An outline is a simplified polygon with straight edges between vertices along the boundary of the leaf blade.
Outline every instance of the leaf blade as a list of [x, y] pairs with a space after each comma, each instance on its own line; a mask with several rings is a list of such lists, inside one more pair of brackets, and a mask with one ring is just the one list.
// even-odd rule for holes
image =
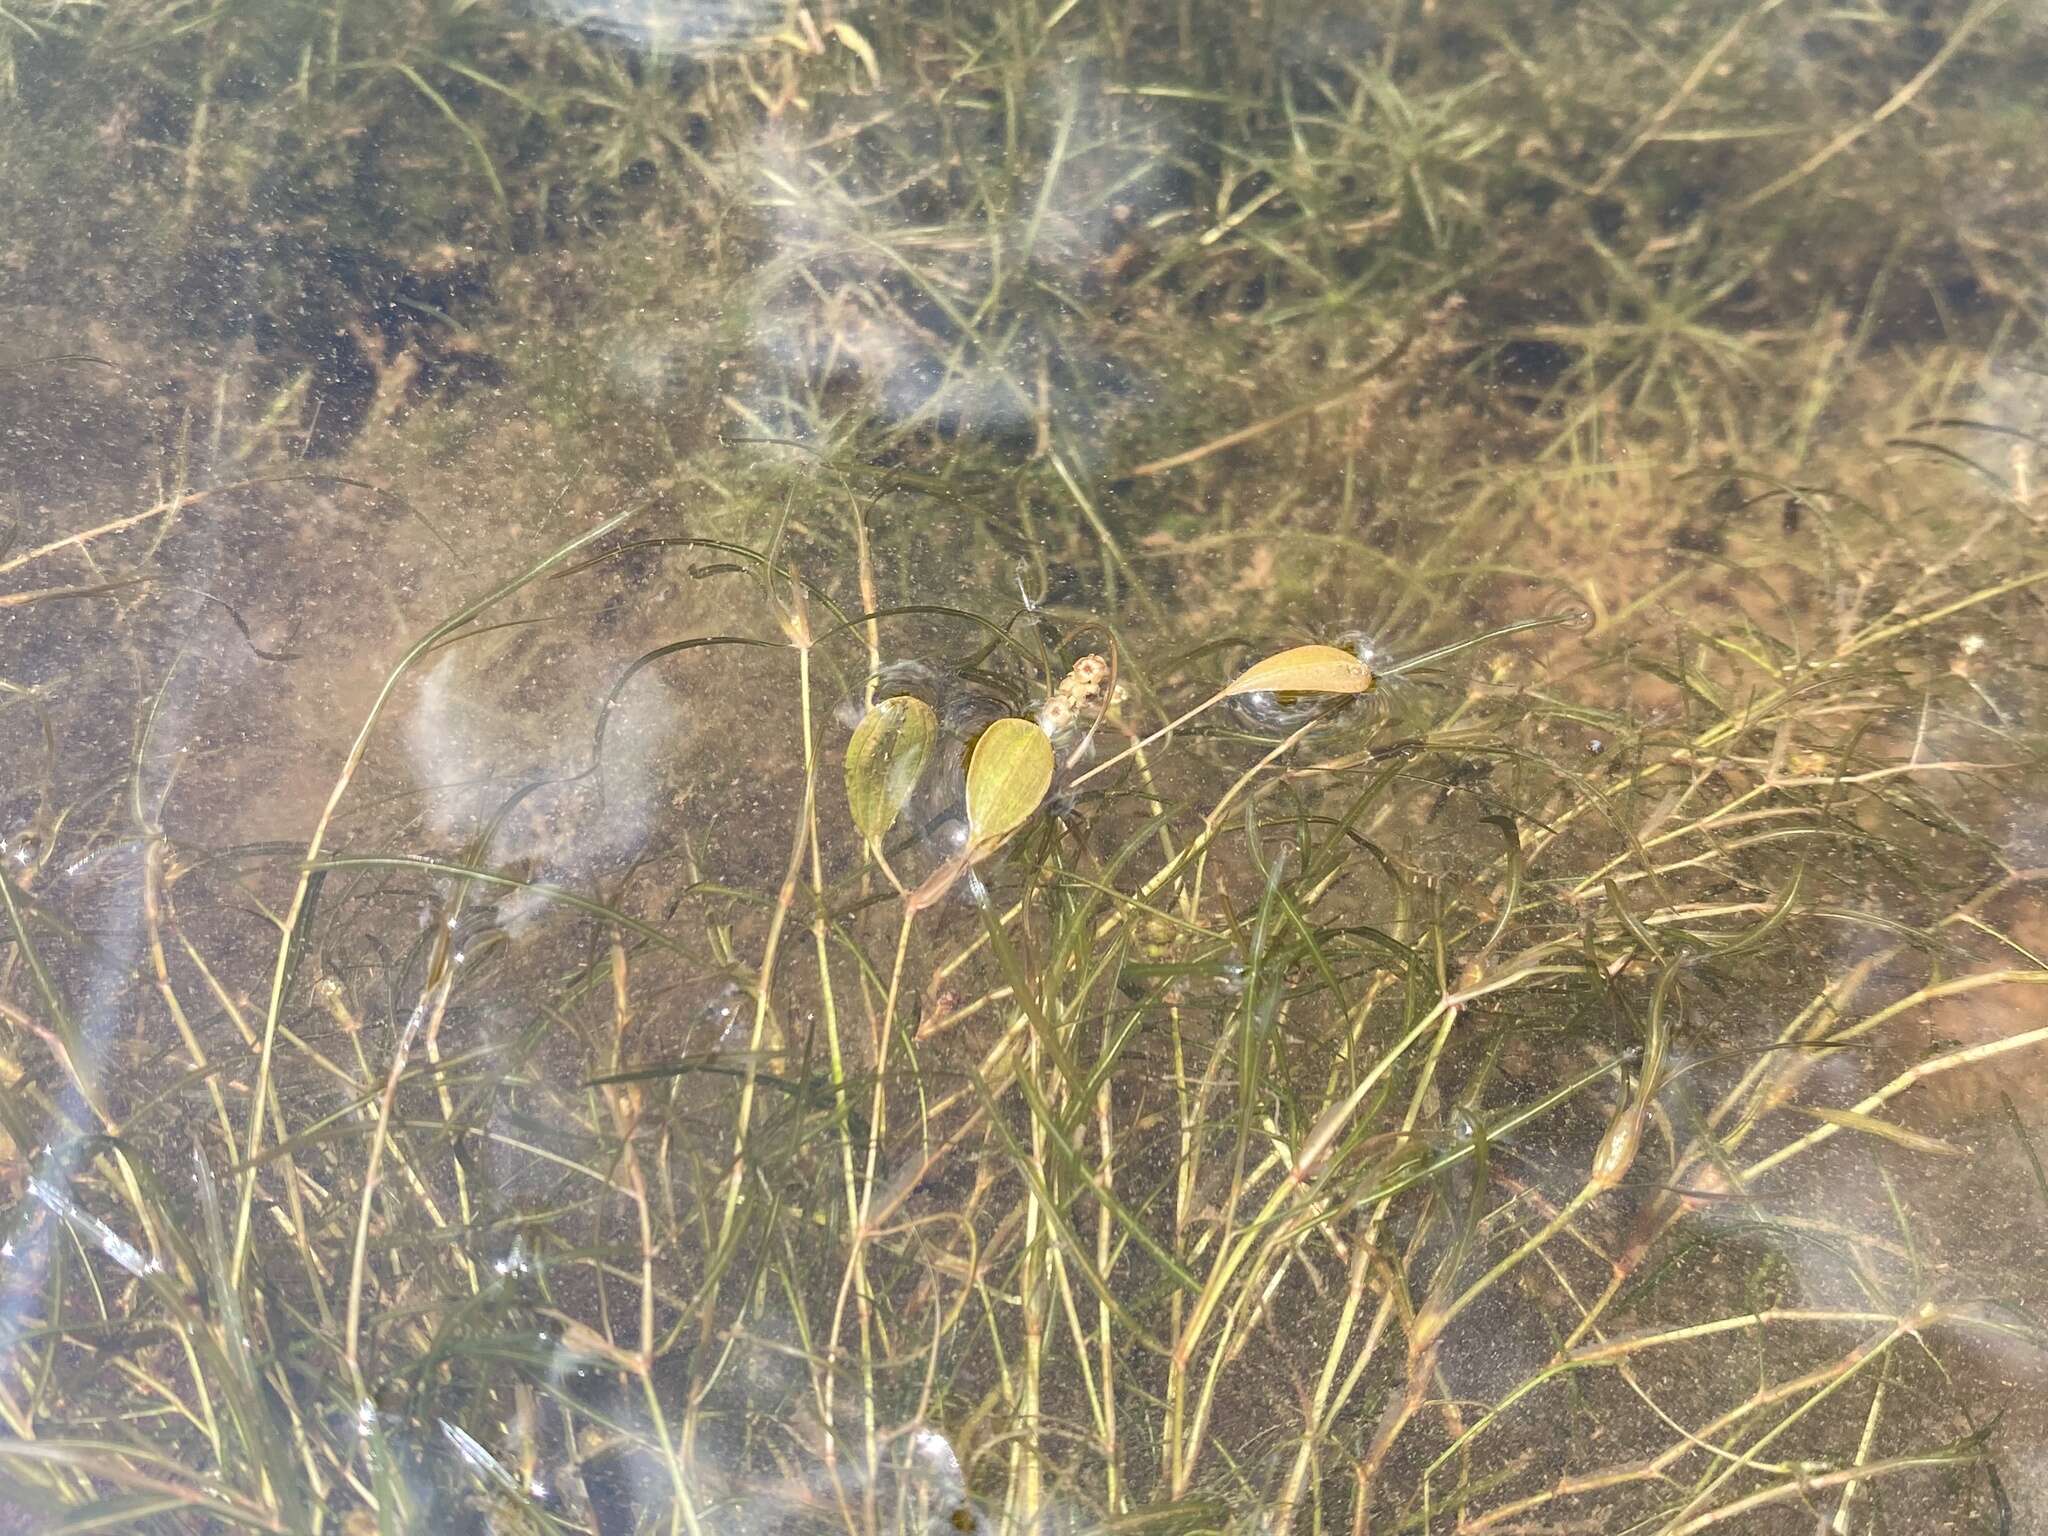
[[920, 698], [897, 696], [879, 701], [864, 715], [848, 746], [844, 763], [847, 800], [854, 824], [865, 840], [876, 842], [894, 825], [916, 789], [935, 749], [939, 728], [936, 712]]
[[975, 745], [967, 770], [966, 799], [970, 844], [977, 858], [994, 848], [1026, 822], [1042, 804], [1054, 777], [1055, 763], [1051, 741], [1034, 721], [1005, 717], [990, 724]]
[[1304, 645], [1285, 650], [1249, 666], [1222, 690], [1222, 698], [1251, 692], [1361, 694], [1371, 691], [1378, 682], [1370, 667], [1353, 652], [1329, 645]]
[[1890, 1121], [1856, 1111], [1814, 1106], [1802, 1106], [1802, 1113], [1843, 1129], [1869, 1134], [1919, 1152], [1944, 1156], [1957, 1157], [1966, 1155], [1964, 1149], [1942, 1140], [1916, 1132]]

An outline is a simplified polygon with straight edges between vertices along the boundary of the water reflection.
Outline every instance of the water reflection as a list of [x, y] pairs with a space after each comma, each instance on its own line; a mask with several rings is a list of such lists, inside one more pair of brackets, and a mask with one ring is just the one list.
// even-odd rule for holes
[[532, 0], [538, 9], [551, 20], [602, 37], [616, 40], [653, 55], [717, 54], [739, 52], [785, 26], [785, 7], [760, 0]]

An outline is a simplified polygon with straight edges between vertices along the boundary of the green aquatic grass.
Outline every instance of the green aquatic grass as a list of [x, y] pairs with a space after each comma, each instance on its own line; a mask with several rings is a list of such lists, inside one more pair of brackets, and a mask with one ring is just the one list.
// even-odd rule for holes
[[[1630, 1529], [1687, 1530], [1984, 1456], [1969, 1434], [1875, 1451], [1912, 1340], [2035, 1335], [2005, 1299], [1945, 1294], [1917, 1255], [1910, 1200], [1892, 1188], [1904, 1244], [1841, 1216], [1800, 1217], [1784, 1182], [1847, 1136], [1898, 1179], [1959, 1150], [1890, 1118], [1919, 1084], [2037, 1045], [2040, 1028], [1925, 1052], [1857, 1104], [1803, 1119], [1815, 1068], [1938, 998], [2048, 983], [1984, 912], [2028, 873], [1999, 874], [1939, 787], [2030, 771], [2022, 760], [1929, 761], [1885, 740], [1913, 637], [1998, 611], [2048, 570], [1969, 591], [1938, 582], [1805, 655], [1755, 632], [1693, 657], [1686, 713], [1617, 732], [1598, 771], [1544, 741], [1548, 723], [1600, 715], [1563, 701], [1618, 664], [1596, 641], [1555, 641], [1532, 680], [1441, 703], [1417, 733], [1392, 740], [1393, 717], [1275, 749], [1183, 734], [1150, 744], [993, 870], [980, 904], [915, 910], [875, 884], [837, 799], [817, 670], [864, 671], [861, 616], [821, 645], [778, 579], [754, 589], [810, 723], [788, 747], [797, 800], [781, 891], [678, 893], [659, 918], [474, 863], [355, 853], [245, 853], [296, 877], [267, 1007], [244, 1008], [181, 938], [251, 1053], [232, 1107], [196, 1033], [170, 1093], [116, 1118], [98, 1081], [25, 1076], [8, 1094], [17, 1145], [42, 1121], [79, 1161], [63, 1185], [34, 1171], [14, 1234], [57, 1243], [33, 1329], [49, 1364], [8, 1391], [13, 1496], [74, 1519], [209, 1518], [286, 1531], [362, 1500], [390, 1530], [448, 1521], [460, 1507], [575, 1529], [604, 1501], [543, 1508], [528, 1490], [621, 1458], [672, 1490], [670, 1522], [711, 1527], [768, 1497], [779, 1525], [895, 1527], [932, 1501], [1008, 1527], [1056, 1508], [1086, 1526], [1465, 1522], [1505, 1530], [1588, 1489], [1621, 1490]], [[1441, 1357], [1473, 1315], [1516, 1317], [1535, 1283], [1574, 1298], [1541, 1355], [1479, 1404], [1446, 1397]], [[1718, 1300], [1701, 1258], [1721, 1249], [1724, 1204], [1765, 1254], [1813, 1248], [1861, 1299]], [[670, 1065], [632, 1043], [679, 978], [724, 949], [745, 1038]], [[379, 882], [441, 915], [398, 964], [406, 989], [359, 1017], [363, 987], [308, 962], [377, 918]], [[1930, 832], [1960, 860], [1913, 932], [1858, 906], [1859, 868], [1926, 865]], [[1565, 1382], [1622, 1459], [1557, 1480], [1530, 1459]], [[1664, 1351], [1711, 1362], [1737, 1336], [1763, 1340], [1761, 1385], [1733, 1408], [1649, 1368]], [[149, 830], [159, 1002], [183, 1020], [202, 1014], [159, 953], [189, 855]], [[423, 634], [424, 656], [620, 525], [615, 519]], [[475, 1142], [518, 1148], [550, 1170], [537, 1207], [481, 1184]], [[505, 889], [542, 896], [561, 915], [520, 939], [468, 925], [468, 908]], [[66, 1018], [32, 895], [9, 879], [15, 957]], [[1764, 965], [1781, 977], [1767, 1032], [1710, 1023], [1714, 1002]], [[502, 988], [540, 1005], [496, 1047], [454, 1021]], [[941, 1425], [966, 1467], [957, 1486], [910, 1434]], [[76, 1339], [133, 1339], [97, 1368], [58, 1366]], [[1853, 1396], [1870, 1430], [1829, 1451], [1835, 1398]], [[1447, 856], [1430, 824], [1461, 798], [1477, 819]], [[676, 904], [724, 913], [703, 949]], [[331, 800], [338, 810], [378, 720], [372, 712]], [[197, 1173], [196, 1220], [170, 1172], [180, 1154]], [[204, 1089], [214, 1110], [182, 1128], [175, 1106]], [[1147, 692], [1209, 691], [1197, 678], [1161, 675]], [[1817, 938], [1863, 925], [1869, 940], [1845, 952]], [[1452, 771], [1475, 749], [1496, 763], [1482, 779]]]

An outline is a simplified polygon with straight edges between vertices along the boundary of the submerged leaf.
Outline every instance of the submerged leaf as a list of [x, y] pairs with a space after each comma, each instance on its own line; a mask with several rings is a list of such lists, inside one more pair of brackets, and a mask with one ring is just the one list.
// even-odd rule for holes
[[970, 844], [978, 856], [992, 848], [1023, 824], [1039, 807], [1051, 785], [1055, 769], [1052, 742], [1035, 722], [1014, 717], [994, 720], [977, 741], [967, 770], [966, 797]]
[[932, 707], [916, 697], [898, 696], [879, 701], [862, 719], [849, 744], [845, 761], [846, 794], [853, 820], [863, 837], [873, 842], [883, 836], [896, 821], [914, 792], [937, 742], [939, 721]]
[[1306, 645], [1285, 650], [1250, 666], [1223, 689], [1223, 698], [1253, 692], [1295, 693], [1362, 694], [1372, 690], [1377, 681], [1369, 665], [1351, 651], [1328, 645]]
[[1877, 1136], [1919, 1152], [1947, 1156], [1966, 1156], [1963, 1149], [1952, 1144], [1914, 1131], [1871, 1115], [1851, 1110], [1806, 1106], [1802, 1111], [1808, 1115], [1839, 1127]]

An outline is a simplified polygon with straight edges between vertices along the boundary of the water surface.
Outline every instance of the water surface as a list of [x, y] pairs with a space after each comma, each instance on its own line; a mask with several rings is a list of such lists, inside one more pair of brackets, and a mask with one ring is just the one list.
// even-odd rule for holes
[[[0, 1530], [2018, 1532], [2048, 1528], [2040, 1301], [2048, 1277], [2041, 702], [2048, 199], [2038, 173], [2048, 21], [2025, 2], [1861, 10], [1684, 0], [1629, 5], [917, 4], [844, 10], [612, 0], [0, 1]], [[992, 734], [1005, 715], [1047, 730], [1052, 781], [991, 830]], [[1247, 665], [1296, 645], [1337, 646], [1343, 657], [1217, 698]], [[906, 773], [873, 840], [848, 807], [852, 787]], [[854, 729], [893, 696], [894, 748]]]

